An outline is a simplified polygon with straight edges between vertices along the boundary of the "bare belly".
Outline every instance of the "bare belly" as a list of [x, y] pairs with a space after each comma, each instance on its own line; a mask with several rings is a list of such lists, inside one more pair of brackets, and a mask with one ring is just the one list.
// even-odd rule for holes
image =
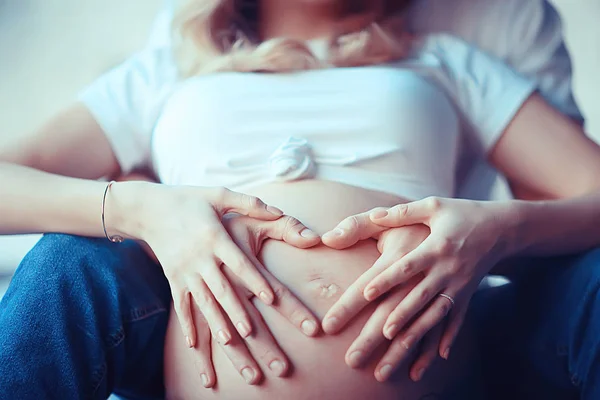
[[[332, 336], [306, 337], [275, 311], [255, 301], [268, 327], [294, 367], [286, 378], [277, 378], [264, 371], [266, 379], [258, 386], [250, 386], [245, 383], [217, 344], [213, 343], [213, 360], [218, 381], [217, 387], [211, 390], [203, 389], [175, 316], [172, 312], [165, 346], [165, 382], [169, 399], [345, 399], [421, 399], [428, 394], [441, 392], [453, 381], [459, 380], [474, 358], [474, 346], [455, 345], [451, 361], [438, 361], [423, 381], [414, 384], [408, 377], [408, 365], [402, 366], [388, 383], [377, 383], [373, 374], [377, 359], [363, 369], [350, 369], [344, 362], [345, 353], [373, 311], [373, 307], [365, 309], [342, 333]], [[320, 246], [306, 250], [296, 249], [282, 242], [270, 241], [266, 243], [261, 255], [265, 266], [321, 319], [349, 285], [374, 263], [379, 254], [374, 240], [367, 240], [347, 250], [339, 251]], [[404, 201], [397, 197], [340, 184], [320, 181], [302, 181], [297, 183], [275, 184], [255, 189], [252, 194], [296, 217], [316, 232], [323, 233], [333, 227], [345, 217], [379, 206], [391, 206]], [[463, 343], [468, 332], [463, 330]]]

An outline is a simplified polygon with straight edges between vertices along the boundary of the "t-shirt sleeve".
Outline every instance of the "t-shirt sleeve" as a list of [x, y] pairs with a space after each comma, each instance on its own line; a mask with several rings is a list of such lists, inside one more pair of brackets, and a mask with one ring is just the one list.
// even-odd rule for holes
[[547, 102], [565, 114], [576, 120], [582, 121], [583, 117], [573, 96], [572, 87], [572, 66], [570, 57], [564, 41], [561, 18], [553, 7], [548, 1], [539, 0], [529, 1], [512, 0], [507, 2], [500, 2], [505, 8], [505, 16], [497, 30], [498, 40], [507, 51], [506, 61], [521, 74], [535, 81], [541, 94]]
[[448, 35], [432, 35], [424, 39], [421, 57], [435, 59], [436, 67], [432, 69], [432, 75], [446, 90], [458, 109], [464, 120], [472, 129], [464, 129], [477, 144], [481, 151], [487, 154], [493, 147], [523, 104], [537, 88], [535, 82], [523, 77], [497, 59], [459, 39]]
[[120, 65], [107, 72], [82, 91], [78, 99], [87, 107], [107, 136], [123, 173], [127, 173], [136, 168], [150, 165], [151, 139], [153, 129], [164, 102], [176, 83], [177, 71], [170, 47], [147, 49], [134, 55]]
[[420, 0], [411, 6], [408, 21], [411, 29], [418, 34], [428, 34], [438, 32], [446, 32], [459, 37], [501, 60], [524, 76], [536, 82], [539, 91], [549, 104], [575, 119], [583, 120], [572, 93], [572, 67], [570, 58], [563, 39], [563, 32], [561, 19], [555, 9], [545, 0], [508, 0], [488, 1], [458, 0]]

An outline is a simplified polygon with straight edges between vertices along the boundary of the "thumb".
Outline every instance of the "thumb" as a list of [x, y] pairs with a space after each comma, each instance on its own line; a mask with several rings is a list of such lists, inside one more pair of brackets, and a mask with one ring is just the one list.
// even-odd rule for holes
[[320, 236], [308, 228], [297, 219], [286, 215], [275, 221], [266, 221], [254, 220], [252, 223], [262, 237], [283, 241], [295, 247], [303, 249], [315, 246], [321, 242]]
[[388, 229], [387, 228], [374, 223], [369, 217], [371, 213], [383, 210], [383, 208], [373, 210], [349, 217], [340, 222], [335, 228], [323, 235], [322, 240], [326, 246], [336, 249], [344, 249], [354, 245], [359, 241], [371, 238]]
[[386, 210], [384, 209], [372, 212], [369, 217], [372, 222], [380, 226], [392, 228], [418, 224], [427, 224], [432, 216], [439, 210], [439, 200], [434, 198], [430, 198], [409, 203], [397, 205]]

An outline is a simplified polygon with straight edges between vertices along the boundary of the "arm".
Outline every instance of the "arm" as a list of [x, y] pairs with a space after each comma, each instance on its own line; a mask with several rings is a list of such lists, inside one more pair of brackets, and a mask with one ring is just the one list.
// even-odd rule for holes
[[508, 239], [512, 253], [526, 255], [554, 255], [580, 251], [600, 245], [600, 231], [598, 222], [600, 215], [600, 147], [582, 134], [581, 128], [553, 109], [537, 96], [533, 96], [522, 108], [498, 142], [490, 154], [490, 161], [512, 181], [531, 191], [542, 193], [544, 197], [555, 201], [518, 202], [508, 206], [515, 210], [515, 223]]
[[[564, 33], [564, 22], [553, 7], [546, 2], [537, 0], [525, 2], [518, 0], [506, 5], [506, 14], [512, 18], [506, 18], [501, 30], [503, 43], [514, 43], [519, 45], [511, 46], [506, 62], [521, 74], [535, 81], [540, 93], [549, 104], [556, 109], [569, 117], [581, 126], [584, 121], [572, 94], [573, 85], [571, 55], [567, 50], [563, 37], [569, 38]], [[516, 181], [512, 181], [510, 186], [515, 198], [526, 200], [541, 200], [548, 199], [547, 194], [535, 192]], [[578, 130], [577, 134], [583, 135], [584, 131]]]
[[[59, 232], [91, 236], [100, 236], [104, 234], [98, 216], [99, 204], [106, 184], [85, 179], [92, 179], [114, 175], [120, 170], [106, 137], [94, 119], [83, 105], [77, 104], [64, 111], [39, 130], [31, 134], [18, 137], [0, 137], [0, 178], [3, 184], [0, 188], [0, 196], [4, 199], [0, 204], [0, 234], [12, 234], [46, 232]], [[112, 218], [108, 227], [113, 232], [122, 230], [113, 225], [118, 218]]]
[[[151, 111], [156, 109], [169, 87], [173, 84], [176, 74], [168, 49], [153, 49], [136, 54], [92, 83], [80, 96], [81, 102], [71, 106], [35, 132], [21, 136], [0, 136], [0, 175], [4, 184], [0, 189], [4, 200], [0, 206], [0, 234], [56, 232], [100, 237], [103, 233], [98, 214], [105, 184], [91, 181], [103, 177], [112, 177], [148, 163], [151, 128], [155, 117]], [[107, 210], [107, 226], [114, 234], [120, 230], [116, 205], [126, 206], [116, 199]], [[138, 193], [128, 193], [128, 199], [135, 204]], [[134, 216], [127, 210], [122, 211], [129, 221]], [[121, 188], [144, 187], [140, 185], [117, 185]]]

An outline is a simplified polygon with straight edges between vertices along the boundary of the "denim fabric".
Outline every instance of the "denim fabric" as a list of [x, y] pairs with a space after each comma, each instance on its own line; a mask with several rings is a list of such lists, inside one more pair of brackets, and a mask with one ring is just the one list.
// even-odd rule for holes
[[[106, 399], [112, 391], [129, 399], [163, 398], [164, 394], [162, 374], [163, 346], [171, 297], [168, 284], [160, 268], [133, 241], [115, 245], [103, 239], [91, 239], [55, 234], [44, 236], [21, 263], [0, 306], [0, 399]], [[537, 260], [519, 276], [513, 276], [511, 284], [478, 292], [472, 302], [472, 311], [478, 323], [489, 399], [600, 400], [600, 249], [580, 256]]]
[[43, 399], [106, 399], [113, 391], [128, 398], [162, 398], [164, 394], [162, 373], [163, 347], [171, 298], [168, 283], [161, 270], [135, 242], [127, 242], [117, 245], [102, 239], [91, 239], [64, 235], [45, 235], [21, 263], [0, 305], [0, 399], [38, 400]]
[[481, 341], [490, 399], [596, 400], [600, 398], [600, 248], [579, 256], [533, 260], [523, 273], [511, 277], [512, 283], [506, 286], [479, 292], [473, 302], [480, 325]]

